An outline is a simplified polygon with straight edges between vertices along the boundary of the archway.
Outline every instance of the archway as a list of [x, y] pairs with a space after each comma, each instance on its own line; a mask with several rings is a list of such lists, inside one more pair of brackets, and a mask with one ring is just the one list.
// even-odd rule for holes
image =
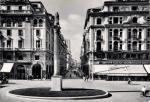
[[41, 77], [41, 65], [39, 64], [35, 64], [32, 68], [32, 74], [34, 79], [40, 79]]
[[17, 66], [16, 70], [17, 68], [17, 79], [25, 79], [25, 67], [22, 65], [18, 65], [20, 66]]

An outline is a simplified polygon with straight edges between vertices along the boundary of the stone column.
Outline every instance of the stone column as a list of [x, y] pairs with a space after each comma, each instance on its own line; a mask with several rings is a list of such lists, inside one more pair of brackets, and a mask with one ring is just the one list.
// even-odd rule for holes
[[56, 12], [55, 18], [54, 33], [54, 74], [51, 79], [52, 84], [51, 87], [51, 91], [61, 91], [62, 89], [62, 77], [60, 75], [59, 61], [58, 50], [58, 45], [59, 47], [58, 43], [59, 45], [58, 40], [58, 35], [60, 32], [59, 18], [59, 14], [57, 13]]

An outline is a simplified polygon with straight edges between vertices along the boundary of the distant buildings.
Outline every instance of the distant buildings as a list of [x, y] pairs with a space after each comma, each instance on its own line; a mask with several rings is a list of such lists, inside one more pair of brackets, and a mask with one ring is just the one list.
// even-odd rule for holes
[[126, 80], [130, 77], [134, 80], [147, 80], [148, 74], [149, 76], [150, 52], [150, 4], [149, 0], [118, 0], [114, 1], [108, 1], [104, 2], [104, 6], [95, 8], [88, 9], [86, 17], [84, 29], [85, 31], [83, 35], [83, 41], [81, 49], [81, 63], [83, 71], [90, 76], [95, 75], [95, 77], [104, 78], [108, 80]]
[[[33, 78], [49, 78], [53, 75], [54, 69], [54, 23], [55, 19], [53, 15], [48, 13], [41, 2], [31, 2], [28, 0], [1, 0], [0, 3], [1, 7], [0, 8], [0, 63], [4, 72], [10, 72], [4, 69], [9, 69], [9, 67], [13, 67], [10, 74], [10, 78], [19, 79], [27, 79], [29, 75], [33, 75]], [[59, 62], [61, 70], [61, 71], [66, 70], [67, 60], [67, 52], [68, 54], [66, 42], [61, 32], [58, 32], [58, 39], [59, 57]], [[9, 63], [13, 63], [13, 66], [9, 66]]]

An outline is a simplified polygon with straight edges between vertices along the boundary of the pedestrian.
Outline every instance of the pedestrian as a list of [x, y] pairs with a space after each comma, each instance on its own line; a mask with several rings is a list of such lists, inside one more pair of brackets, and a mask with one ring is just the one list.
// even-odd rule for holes
[[142, 91], [142, 95], [145, 96], [146, 96], [146, 87], [144, 85], [141, 90]]
[[129, 86], [131, 83], [131, 79], [129, 77], [128, 82]]

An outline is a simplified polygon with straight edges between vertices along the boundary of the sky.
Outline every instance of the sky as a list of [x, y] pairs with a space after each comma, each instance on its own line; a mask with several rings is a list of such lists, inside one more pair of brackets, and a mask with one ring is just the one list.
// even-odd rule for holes
[[44, 5], [47, 11], [48, 12], [54, 15], [57, 11], [59, 13], [60, 19], [61, 31], [65, 39], [69, 39], [71, 42], [71, 50], [72, 56], [75, 60], [80, 61], [80, 56], [81, 48], [82, 38], [84, 30], [84, 26], [86, 15], [87, 9], [97, 7], [99, 7], [103, 5], [104, 1], [109, 1], [107, 0], [29, 0], [32, 1], [41, 1]]

